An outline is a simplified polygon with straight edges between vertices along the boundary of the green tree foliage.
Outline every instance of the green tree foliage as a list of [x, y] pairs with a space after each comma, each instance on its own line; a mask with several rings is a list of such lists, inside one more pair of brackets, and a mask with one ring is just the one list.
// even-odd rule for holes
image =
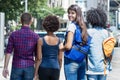
[[65, 12], [63, 8], [59, 7], [56, 7], [51, 10], [53, 10], [53, 14], [54, 13], [57, 15], [62, 17]]
[[16, 15], [17, 16], [20, 14], [18, 13], [22, 11], [22, 6], [20, 2], [20, 0], [0, 0], [0, 12], [4, 12], [6, 16], [4, 17], [8, 20], [16, 19]]
[[[37, 19], [39, 23], [41, 22], [44, 17], [50, 14], [52, 14], [62, 17], [62, 16], [64, 13], [64, 9], [60, 7], [57, 7], [51, 8], [47, 6], [47, 1], [49, 0], [28, 0], [28, 12], [29, 12], [31, 13], [33, 17], [37, 18]], [[24, 11], [25, 13], [25, 0], [0, 0], [0, 12], [4, 12], [5, 14], [5, 21], [7, 24], [8, 20], [13, 20], [17, 22], [21, 21], [20, 20], [20, 16]], [[18, 27], [17, 27], [18, 29], [20, 28]], [[15, 29], [17, 28], [12, 28]], [[42, 24], [38, 24], [40, 25]]]
[[46, 6], [47, 6], [47, 0], [30, 0], [28, 6], [29, 6], [28, 9], [29, 7], [29, 12], [31, 12], [31, 13], [35, 18], [39, 18], [43, 15], [44, 15], [41, 9]]
[[[51, 13], [56, 15], [61, 16], [64, 14], [64, 9], [60, 7], [50, 8], [47, 6], [47, 1], [49, 0], [28, 0], [28, 12], [30, 12], [34, 17], [43, 19], [45, 16], [51, 14]], [[6, 21], [7, 20], [17, 20], [17, 15], [19, 17], [21, 13], [23, 13], [25, 10], [25, 2], [24, 1], [26, 0], [0, 0], [0, 12], [4, 12], [5, 14]], [[43, 10], [44, 9], [46, 10]]]
[[[25, 4], [24, 0], [0, 0], [0, 12], [4, 12], [6, 16], [5, 15], [6, 20], [16, 20], [18, 15], [19, 16], [21, 16], [19, 15], [25, 11]], [[32, 13], [34, 17], [35, 15], [37, 17], [38, 16], [39, 17], [40, 8], [44, 6], [46, 6], [47, 0], [28, 0], [28, 12]]]
[[[34, 17], [39, 18], [43, 18], [47, 15], [51, 13], [49, 12], [56, 14], [54, 15], [62, 16], [64, 13], [64, 9], [60, 7], [50, 8], [47, 6], [47, 0], [28, 0], [28, 12], [30, 12]], [[19, 15], [25, 11], [25, 2], [24, 1], [26, 0], [0, 0], [0, 12], [4, 12], [6, 16], [5, 15], [6, 20], [17, 20], [17, 16], [21, 16]], [[47, 10], [42, 10], [45, 9]]]

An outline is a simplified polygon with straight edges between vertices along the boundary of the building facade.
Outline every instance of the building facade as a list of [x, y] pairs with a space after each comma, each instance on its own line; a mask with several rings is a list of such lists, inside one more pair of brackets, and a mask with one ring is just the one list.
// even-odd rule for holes
[[72, 4], [76, 4], [80, 6], [82, 10], [84, 18], [86, 17], [86, 11], [87, 11], [92, 8], [97, 8], [98, 6], [102, 8], [106, 11], [107, 17], [107, 24], [109, 24], [113, 25], [117, 27], [119, 26], [120, 28], [120, 17], [119, 19], [120, 13], [120, 7], [119, 9], [120, 5], [119, 6], [120, 1], [118, 0], [48, 0], [48, 6], [51, 7], [60, 7], [64, 8], [65, 12], [66, 11], [64, 15], [63, 14], [63, 19], [66, 20], [68, 20], [67, 15], [67, 8]]

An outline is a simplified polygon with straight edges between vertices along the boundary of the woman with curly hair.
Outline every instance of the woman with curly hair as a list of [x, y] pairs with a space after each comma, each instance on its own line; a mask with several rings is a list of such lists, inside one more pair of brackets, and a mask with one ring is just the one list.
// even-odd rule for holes
[[39, 42], [37, 46], [38, 48], [37, 54], [38, 53], [36, 61], [38, 62], [36, 62], [35, 77], [38, 73], [39, 76], [39, 79], [42, 80], [59, 80], [60, 70], [62, 63], [62, 53], [59, 49], [60, 39], [53, 33], [58, 30], [60, 25], [59, 20], [56, 16], [50, 15], [46, 17], [43, 22], [43, 26], [47, 33]]
[[105, 29], [106, 27], [107, 16], [105, 12], [99, 7], [100, 8], [95, 8], [94, 10], [94, 8], [88, 11], [87, 12], [86, 21], [87, 19], [88, 24], [89, 24], [93, 27], [89, 29], [88, 30], [88, 34], [92, 37], [90, 47], [90, 53], [88, 55], [88, 65], [87, 76], [88, 80], [106, 80], [107, 75], [110, 70], [111, 70], [111, 66], [109, 58], [106, 64], [106, 65], [105, 67], [104, 60], [104, 56], [102, 47], [102, 43], [104, 39], [108, 37], [108, 31]]

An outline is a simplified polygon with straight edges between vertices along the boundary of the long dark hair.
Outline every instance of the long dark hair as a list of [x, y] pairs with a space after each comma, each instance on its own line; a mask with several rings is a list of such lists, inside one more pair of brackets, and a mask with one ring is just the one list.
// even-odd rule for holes
[[76, 13], [76, 18], [75, 22], [79, 25], [82, 31], [82, 36], [83, 42], [85, 42], [86, 44], [88, 34], [87, 33], [87, 29], [82, 16], [82, 12], [80, 7], [78, 5], [74, 4], [75, 5], [71, 5], [68, 9], [68, 10], [67, 10], [69, 14], [69, 10], [71, 10], [75, 11]]

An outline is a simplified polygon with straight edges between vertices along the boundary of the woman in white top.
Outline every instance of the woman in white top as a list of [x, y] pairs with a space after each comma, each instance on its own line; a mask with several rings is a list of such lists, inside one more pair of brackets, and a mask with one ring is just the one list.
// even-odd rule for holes
[[76, 28], [76, 26], [80, 27], [81, 33], [81, 35], [78, 35], [82, 37], [82, 40], [85, 44], [87, 41], [87, 35], [88, 37], [87, 33], [86, 26], [84, 22], [82, 17], [82, 13], [81, 8], [77, 5], [71, 5], [68, 9], [68, 17], [71, 22], [68, 26], [67, 29], [66, 33], [67, 31], [66, 41], [63, 47], [60, 48], [63, 49], [65, 51], [64, 56], [64, 68], [66, 80], [86, 80], [85, 75], [85, 60], [84, 60], [81, 62], [77, 62], [69, 58], [68, 57], [66, 53], [67, 51], [71, 50], [73, 41], [74, 41], [74, 36]]

